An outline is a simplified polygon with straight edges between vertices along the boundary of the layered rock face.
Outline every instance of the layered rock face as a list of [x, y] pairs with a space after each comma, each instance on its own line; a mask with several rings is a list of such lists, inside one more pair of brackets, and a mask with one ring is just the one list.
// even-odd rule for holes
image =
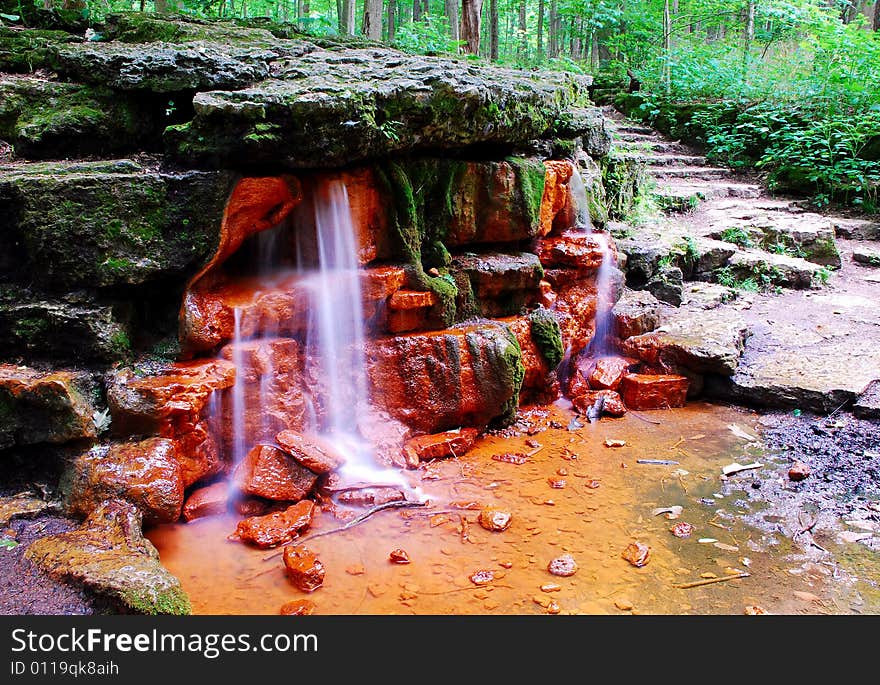
[[[62, 493], [69, 512], [87, 519], [83, 529], [35, 549], [32, 558], [53, 573], [92, 585], [143, 611], [187, 611], [185, 599], [138, 535], [141, 526], [234, 511], [248, 517], [234, 539], [264, 547], [294, 540], [310, 523], [313, 499], [356, 507], [403, 497], [396, 489], [351, 493], [333, 479], [346, 458], [309, 431], [326, 419], [326, 377], [308, 351], [314, 328], [315, 284], [300, 267], [319, 261], [323, 247], [304, 238], [314, 229], [316, 203], [330, 185], [343, 187], [352, 224], [364, 331], [363, 356], [369, 404], [356, 427], [382, 461], [417, 468], [420, 461], [459, 454], [485, 427], [509, 424], [521, 401], [553, 401], [562, 390], [556, 372], [567, 350], [582, 350], [592, 340], [599, 250], [589, 232], [575, 231], [574, 162], [554, 157], [553, 150], [573, 151], [583, 165], [607, 154], [610, 140], [601, 115], [586, 99], [587, 77], [520, 72], [446, 58], [416, 57], [374, 45], [305, 37], [288, 27], [120, 15], [108, 19], [97, 41], [83, 41], [78, 32], [0, 29], [0, 150], [11, 150], [0, 162], [0, 336], [10, 363], [0, 366], [0, 448], [82, 442], [66, 465]], [[114, 559], [144, 570], [144, 588], [114, 572]], [[66, 563], [73, 555], [95, 554], [94, 564]], [[89, 161], [57, 161], [61, 157], [89, 156]], [[341, 379], [343, 399], [352, 379]]]

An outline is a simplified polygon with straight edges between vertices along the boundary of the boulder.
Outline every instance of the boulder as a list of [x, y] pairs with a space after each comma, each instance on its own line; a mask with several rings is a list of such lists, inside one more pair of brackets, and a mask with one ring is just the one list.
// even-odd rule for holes
[[683, 376], [675, 375], [667, 375], [627, 374], [622, 381], [620, 394], [627, 408], [634, 410], [659, 409], [681, 407], [685, 405], [688, 386], [688, 379]]
[[730, 376], [735, 373], [751, 330], [739, 311], [728, 308], [697, 312], [675, 312], [662, 327], [653, 332], [628, 338], [621, 343], [623, 353], [653, 366], [671, 370], [684, 369], [701, 374], [709, 373]]
[[166, 438], [150, 438], [139, 442], [128, 442], [97, 446], [79, 456], [72, 462], [63, 475], [61, 489], [65, 496], [65, 506], [74, 515], [87, 516], [108, 499], [126, 500], [139, 508], [146, 523], [150, 524], [175, 522], [180, 518], [184, 495], [184, 488], [180, 466], [175, 455], [175, 443]]
[[541, 264], [546, 268], [569, 268], [581, 271], [588, 271], [598, 268], [602, 262], [604, 254], [600, 243], [594, 235], [584, 230], [571, 229], [552, 236], [544, 237], [539, 240], [537, 251]]
[[510, 316], [519, 312], [523, 306], [531, 302], [538, 295], [538, 286], [544, 273], [537, 256], [532, 253], [526, 252], [512, 254], [500, 252], [486, 252], [482, 253], [466, 253], [453, 259], [451, 269], [453, 274], [462, 274], [467, 280], [464, 288], [459, 280], [459, 293], [465, 292], [473, 295], [477, 314], [484, 316]]
[[682, 301], [683, 279], [683, 274], [680, 267], [669, 265], [660, 265], [656, 271], [644, 286], [644, 289], [650, 292], [659, 300], [676, 307], [680, 306]]
[[333, 445], [326, 440], [314, 435], [303, 435], [294, 431], [287, 430], [279, 433], [275, 436], [275, 440], [281, 448], [299, 464], [314, 473], [319, 475], [328, 473], [337, 469], [344, 464], [345, 460], [344, 456], [340, 454]]
[[134, 612], [145, 614], [169, 614], [178, 615], [191, 613], [190, 603], [177, 578], [170, 574], [160, 563], [158, 551], [141, 533], [141, 511], [131, 503], [110, 499], [92, 511], [81, 527], [73, 531], [38, 539], [30, 544], [25, 556], [55, 578], [76, 582], [117, 600]]
[[660, 324], [661, 304], [649, 291], [639, 291], [624, 289], [620, 298], [615, 304], [612, 311], [615, 320], [616, 334], [622, 340], [647, 333], [657, 328]]
[[418, 436], [407, 441], [404, 445], [403, 450], [408, 463], [423, 461], [428, 461], [432, 459], [452, 457], [460, 457], [467, 453], [473, 445], [479, 435], [479, 430], [474, 428], [463, 428], [456, 430], [428, 435]]
[[91, 375], [84, 372], [68, 371], [43, 372], [27, 367], [0, 363], [0, 449], [16, 445], [28, 445], [48, 442], [57, 444], [80, 439], [89, 439], [97, 437], [97, 429], [94, 420], [95, 408], [92, 404], [95, 388]]
[[229, 499], [229, 486], [224, 480], [213, 484], [194, 489], [183, 505], [182, 513], [184, 520], [188, 522], [200, 518], [225, 514], [227, 510]]
[[853, 247], [852, 255], [853, 261], [866, 266], [876, 267], [880, 267], [880, 249], [862, 246]]
[[317, 479], [317, 475], [298, 463], [286, 453], [271, 445], [256, 445], [236, 467], [233, 473], [233, 480], [237, 488], [245, 494], [254, 495], [272, 500], [289, 501], [297, 501], [306, 497], [312, 489]]
[[436, 332], [403, 335], [368, 341], [365, 354], [367, 373], [372, 390], [373, 403], [413, 429], [427, 433], [434, 433], [462, 426], [484, 426], [492, 421], [503, 423], [511, 421], [515, 413], [524, 374], [521, 351], [516, 338], [506, 325], [488, 322], [476, 322]]
[[614, 357], [605, 357], [595, 360], [593, 367], [587, 379], [591, 388], [599, 390], [605, 389], [612, 390], [617, 390], [621, 383], [624, 376], [637, 364], [636, 360], [630, 358]]
[[568, 183], [574, 171], [574, 166], [569, 160], [548, 160], [544, 162], [546, 170], [545, 180], [540, 213], [540, 236], [548, 236], [554, 229], [563, 230], [572, 226], [575, 220], [575, 210], [568, 187]]
[[797, 257], [754, 250], [743, 250], [734, 254], [729, 261], [729, 269], [734, 278], [741, 281], [752, 279], [760, 287], [778, 286], [797, 289], [806, 289], [816, 286], [824, 267]]
[[618, 392], [611, 390], [596, 390], [594, 391], [587, 391], [577, 395], [572, 398], [572, 403], [575, 409], [582, 415], [587, 415], [588, 411], [593, 407], [600, 398], [604, 400], [602, 413], [614, 417], [619, 417], [624, 415], [627, 410]]
[[294, 540], [311, 525], [314, 512], [314, 503], [308, 500], [303, 500], [281, 511], [274, 512], [261, 516], [251, 517], [239, 522], [233, 537], [252, 544], [260, 548], [269, 548]]

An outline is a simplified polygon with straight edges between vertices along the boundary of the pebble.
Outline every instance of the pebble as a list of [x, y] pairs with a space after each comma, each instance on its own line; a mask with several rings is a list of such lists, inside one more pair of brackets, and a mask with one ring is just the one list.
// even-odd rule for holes
[[632, 565], [636, 567], [642, 567], [646, 565], [650, 558], [650, 548], [647, 544], [639, 542], [633, 542], [626, 547], [621, 556]]
[[408, 555], [406, 551], [402, 549], [395, 549], [390, 552], [389, 557], [390, 561], [396, 564], [407, 564], [411, 563]]
[[808, 465], [800, 461], [795, 461], [789, 469], [788, 474], [789, 479], [796, 482], [801, 481], [810, 476], [811, 470]]
[[574, 575], [576, 572], [578, 567], [573, 557], [567, 554], [553, 559], [548, 563], [548, 571], [553, 575], [564, 577], [568, 577]]
[[633, 609], [633, 604], [625, 599], [620, 599], [615, 601], [615, 605], [619, 610], [624, 611], [629, 611]]

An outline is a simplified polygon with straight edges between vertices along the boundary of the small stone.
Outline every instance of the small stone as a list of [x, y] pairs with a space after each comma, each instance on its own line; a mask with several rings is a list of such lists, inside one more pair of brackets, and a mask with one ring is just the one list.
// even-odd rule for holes
[[390, 561], [396, 564], [410, 564], [410, 559], [407, 552], [402, 549], [395, 549], [390, 552], [389, 557]]
[[523, 465], [529, 461], [527, 455], [520, 453], [504, 453], [502, 454], [496, 454], [491, 456], [492, 460], [500, 462], [513, 464], [516, 465]]
[[195, 489], [183, 505], [182, 516], [188, 522], [203, 517], [219, 515], [225, 513], [229, 496], [227, 483], [222, 481], [213, 484]]
[[796, 482], [801, 481], [810, 476], [811, 470], [809, 466], [803, 462], [799, 461], [795, 461], [789, 469], [788, 474], [789, 479]]
[[484, 529], [494, 532], [500, 532], [506, 530], [509, 526], [513, 516], [508, 512], [488, 507], [482, 510], [478, 517], [478, 522]]
[[499, 562], [499, 566], [503, 567], [501, 568], [509, 569], [513, 567], [513, 563], [509, 561], [505, 560]]
[[325, 571], [323, 564], [319, 561], [314, 553], [302, 546], [289, 545], [284, 548], [283, 560], [288, 576], [297, 588], [305, 592], [311, 592], [323, 586]]
[[532, 598], [533, 602], [544, 608], [548, 607], [552, 601], [549, 597], [544, 596], [540, 595], [537, 595]]
[[476, 585], [486, 585], [495, 580], [495, 575], [493, 571], [489, 570], [477, 570], [469, 576], [469, 580]]
[[316, 607], [315, 603], [310, 600], [304, 599], [299, 600], [293, 600], [282, 605], [279, 613], [282, 615], [312, 615]]
[[622, 554], [622, 558], [629, 562], [632, 565], [636, 567], [643, 567], [648, 563], [650, 556], [650, 547], [644, 543], [638, 542], [633, 542], [628, 545]]
[[704, 579], [714, 579], [718, 577], [716, 574], [709, 572], [705, 572], [700, 574], [700, 577]]
[[633, 609], [633, 604], [627, 600], [623, 599], [615, 600], [615, 605], [619, 610], [624, 611], [629, 611]]
[[558, 489], [562, 489], [566, 487], [566, 481], [561, 478], [556, 478], [550, 477], [552, 478], [548, 478], [548, 483], [551, 488]]
[[553, 583], [548, 583], [541, 586], [541, 591], [547, 593], [560, 591], [562, 589], [561, 585]]
[[310, 526], [314, 513], [314, 503], [309, 500], [303, 500], [281, 511], [274, 512], [263, 516], [251, 517], [240, 521], [231, 539], [238, 539], [252, 544], [260, 548], [267, 548], [291, 541]]
[[744, 615], [766, 615], [768, 614], [767, 610], [762, 607], [755, 605], [750, 605], [745, 607], [744, 611]]
[[387, 587], [383, 585], [377, 584], [372, 584], [367, 586], [368, 592], [375, 598], [382, 596], [387, 591]]
[[681, 522], [676, 524], [670, 528], [671, 533], [675, 536], [679, 538], [686, 538], [690, 536], [693, 532], [694, 528], [691, 524], [685, 522]]
[[557, 470], [557, 475], [562, 476], [566, 476], [568, 475], [568, 471], [566, 468], [562, 467]]
[[554, 615], [559, 614], [561, 610], [559, 604], [552, 600], [546, 608], [547, 613]]
[[607, 439], [603, 442], [606, 447], [613, 448], [622, 447], [626, 445], [626, 441], [617, 439]]
[[359, 564], [349, 566], [345, 569], [346, 573], [350, 575], [355, 576], [364, 575], [365, 571], [364, 565]]
[[563, 555], [550, 561], [548, 565], [548, 571], [553, 575], [563, 577], [568, 577], [574, 575], [576, 572], [578, 567], [574, 559], [571, 555]]

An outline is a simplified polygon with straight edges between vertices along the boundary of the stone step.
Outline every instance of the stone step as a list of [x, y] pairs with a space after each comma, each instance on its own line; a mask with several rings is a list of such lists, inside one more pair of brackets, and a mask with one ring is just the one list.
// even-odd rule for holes
[[649, 134], [639, 133], [621, 132], [619, 129], [612, 131], [612, 135], [615, 140], [620, 140], [630, 142], [644, 142], [655, 141], [660, 142], [663, 140], [658, 134], [654, 133]]
[[650, 128], [633, 124], [616, 125], [614, 131], [622, 133], [641, 135], [651, 135], [655, 136], [658, 135], [656, 131]]
[[760, 197], [762, 191], [760, 187], [752, 184], [732, 182], [688, 181], [683, 180], [666, 184], [660, 184], [651, 194], [666, 212], [682, 212], [689, 211], [695, 208], [702, 202], [722, 198], [741, 198], [754, 199]]
[[874, 220], [844, 218], [842, 217], [832, 217], [831, 221], [838, 236], [849, 239], [857, 240], [880, 241], [880, 221]]
[[853, 261], [854, 261], [864, 266], [873, 267], [880, 267], [880, 248], [858, 245], [853, 248]]
[[649, 154], [642, 152], [625, 152], [620, 156], [651, 166], [706, 166], [706, 161], [705, 157], [685, 154]]
[[651, 152], [677, 154], [686, 154], [687, 151], [679, 144], [657, 140], [658, 141], [637, 141], [615, 140], [614, 145], [616, 151], [623, 153], [646, 153]]
[[[827, 273], [824, 267], [800, 258], [771, 253], [760, 250], [741, 250], [731, 256], [728, 263], [728, 274], [741, 283], [751, 279], [758, 289], [766, 289], [773, 286], [778, 286], [795, 289], [805, 289], [818, 286], [821, 282], [821, 273]], [[716, 279], [723, 283], [716, 274]]]
[[669, 167], [651, 167], [650, 172], [652, 176], [656, 178], [660, 182], [665, 178], [677, 178], [686, 179], [691, 178], [703, 180], [712, 180], [726, 177], [730, 173], [728, 169], [702, 166], [673, 166]]

